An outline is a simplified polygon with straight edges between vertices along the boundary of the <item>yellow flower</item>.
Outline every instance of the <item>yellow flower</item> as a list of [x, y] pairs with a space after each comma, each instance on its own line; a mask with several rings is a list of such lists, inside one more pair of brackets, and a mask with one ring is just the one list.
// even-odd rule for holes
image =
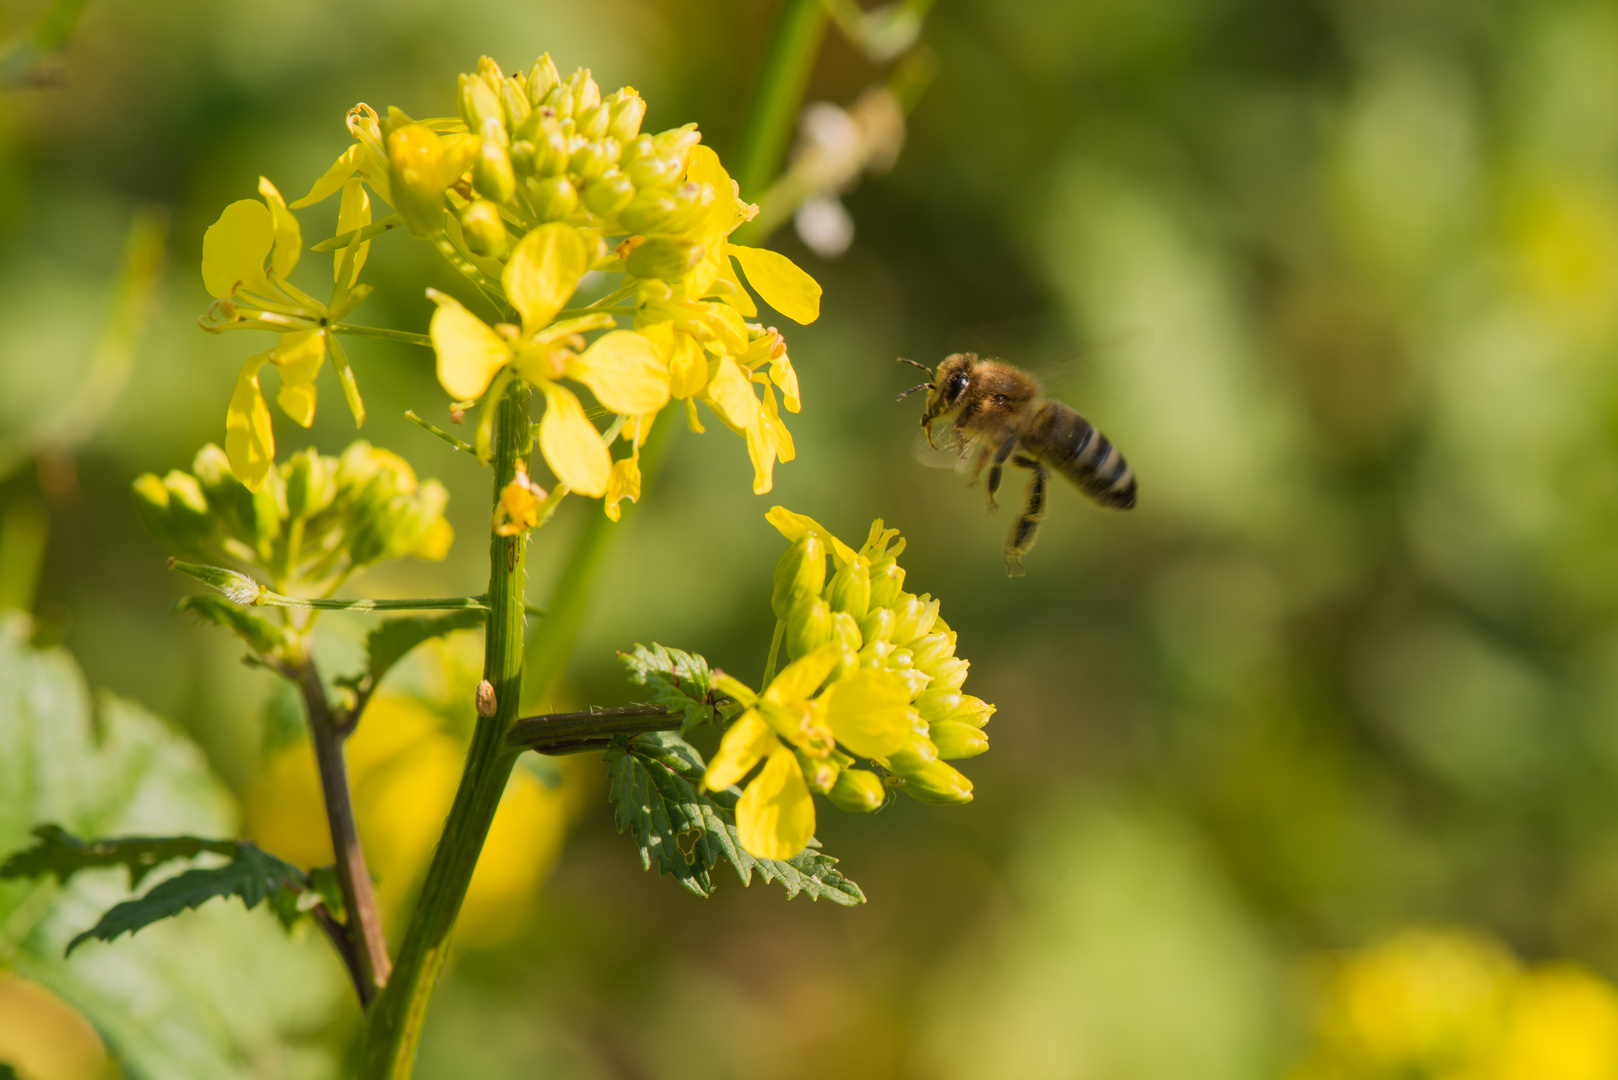
[[261, 329], [281, 334], [278, 345], [249, 359], [242, 369], [227, 412], [226, 449], [234, 474], [252, 491], [260, 489], [274, 458], [273, 429], [258, 377], [266, 363], [279, 369], [282, 382], [276, 401], [294, 421], [308, 428], [316, 410], [316, 377], [330, 354], [356, 425], [363, 423], [364, 410], [350, 364], [330, 328], [362, 303], [372, 289], [356, 282], [369, 248], [358, 232], [370, 221], [369, 199], [357, 179], [344, 182], [339, 231], [355, 231], [354, 239], [334, 256], [334, 290], [328, 303], [323, 304], [288, 281], [301, 256], [301, 230], [275, 186], [262, 176], [258, 188], [265, 201], [243, 200], [230, 204], [204, 234], [202, 271], [205, 285], [216, 299], [201, 323], [206, 330]]
[[[766, 765], [746, 787], [736, 807], [738, 833], [743, 847], [759, 858], [790, 859], [804, 849], [814, 834], [815, 811], [799, 753], [812, 762], [828, 760], [841, 742], [854, 754], [882, 757], [902, 748], [912, 727], [908, 690], [901, 680], [886, 672], [866, 668], [835, 682], [816, 698], [815, 694], [844, 659], [842, 643], [830, 642], [783, 668], [761, 695], [733, 678], [720, 674], [713, 685], [744, 705], [745, 711], [727, 730], [704, 778], [709, 790], [722, 790], [739, 782], [762, 760]], [[823, 789], [836, 777], [834, 768], [829, 779], [816, 785]]]
[[503, 488], [497, 504], [492, 529], [498, 536], [512, 536], [540, 526], [549, 501], [546, 491], [530, 480], [524, 464], [519, 460], [514, 479]]

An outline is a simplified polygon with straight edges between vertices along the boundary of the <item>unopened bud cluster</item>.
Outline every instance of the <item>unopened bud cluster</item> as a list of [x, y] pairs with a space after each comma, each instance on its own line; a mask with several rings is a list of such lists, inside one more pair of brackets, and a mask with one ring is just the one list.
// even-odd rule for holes
[[[809, 520], [777, 509], [770, 518], [786, 535], [803, 530], [776, 566], [771, 606], [778, 620], [785, 622], [785, 650], [793, 660], [835, 641], [842, 655], [834, 678], [862, 668], [892, 673], [902, 680], [910, 693], [911, 731], [905, 747], [877, 762], [888, 779], [883, 785], [874, 774], [848, 767], [825, 793], [844, 810], [872, 810], [881, 804], [883, 786], [895, 786], [923, 802], [947, 803], [970, 801], [973, 784], [947, 761], [973, 757], [989, 748], [984, 728], [995, 707], [961, 691], [970, 662], [955, 655], [956, 635], [939, 615], [940, 602], [925, 594], [918, 596], [903, 589], [905, 570], [896, 562], [905, 545], [897, 530], [884, 529], [882, 520], [874, 521], [866, 544], [854, 553]], [[832, 560], [832, 574], [827, 574], [827, 556]]]
[[419, 481], [407, 461], [362, 440], [351, 444], [340, 457], [324, 456], [309, 448], [270, 470], [258, 491], [251, 491], [233, 475], [225, 451], [210, 443], [197, 453], [190, 472], [172, 470], [162, 478], [150, 472], [137, 478], [133, 486], [138, 512], [154, 535], [181, 556], [212, 562], [228, 560], [253, 568], [284, 591], [295, 582], [305, 588], [336, 583], [354, 571], [387, 559], [411, 556], [437, 560], [445, 556], [454, 533], [442, 514], [449, 495], [437, 480]]

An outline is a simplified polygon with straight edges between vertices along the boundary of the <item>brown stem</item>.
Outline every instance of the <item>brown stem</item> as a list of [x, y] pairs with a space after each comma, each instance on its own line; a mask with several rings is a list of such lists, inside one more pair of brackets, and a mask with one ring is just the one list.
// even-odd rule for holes
[[346, 932], [357, 959], [361, 977], [358, 986], [362, 1005], [368, 1005], [378, 988], [386, 984], [391, 968], [372, 883], [358, 836], [343, 752], [342, 736], [312, 657], [306, 657], [294, 671], [309, 714], [311, 733], [331, 835], [337, 876], [347, 911]]
[[355, 950], [345, 928], [322, 903], [316, 903], [310, 910], [311, 915], [332, 943], [350, 977], [359, 998], [363, 1003], [367, 998], [367, 985]]
[[681, 718], [662, 706], [639, 705], [601, 710], [546, 714], [517, 720], [506, 737], [507, 745], [544, 753], [591, 748], [598, 743], [606, 746], [614, 735], [630, 735], [660, 730], [674, 730], [681, 726]]

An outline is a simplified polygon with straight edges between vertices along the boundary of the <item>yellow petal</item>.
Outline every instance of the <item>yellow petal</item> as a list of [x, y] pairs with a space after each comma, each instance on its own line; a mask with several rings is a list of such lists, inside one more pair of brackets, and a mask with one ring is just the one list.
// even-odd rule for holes
[[[801, 401], [798, 380], [794, 369], [788, 356], [783, 352], [780, 356], [772, 359], [770, 363], [770, 378], [781, 389], [784, 402], [789, 412], [796, 413], [800, 411]], [[785, 456], [782, 460], [791, 460]]]
[[637, 457], [629, 457], [613, 462], [604, 509], [609, 518], [615, 521], [620, 519], [621, 512], [618, 503], [625, 498], [632, 502], [638, 502], [641, 492], [641, 478]]
[[[373, 222], [369, 196], [358, 177], [349, 179], [342, 185], [342, 195], [336, 230], [337, 235], [364, 228]], [[351, 285], [357, 280], [368, 255], [370, 241], [359, 241], [356, 247], [352, 242], [349, 247], [355, 247], [350, 278], [346, 283], [340, 280], [341, 269], [347, 248], [334, 252], [334, 280], [340, 285]]]
[[438, 305], [430, 324], [430, 333], [437, 356], [437, 370], [440, 383], [453, 398], [462, 401], [474, 400], [482, 395], [497, 372], [509, 362], [512, 356], [511, 345], [453, 298], [436, 290], [429, 290], [429, 295]]
[[600, 434], [587, 419], [577, 398], [567, 389], [551, 383], [541, 383], [546, 399], [546, 409], [540, 425], [540, 447], [546, 461], [559, 480], [573, 491], [589, 497], [600, 497], [606, 494], [611, 472], [611, 459], [601, 440]]
[[755, 471], [753, 490], [755, 494], [766, 494], [773, 488], [773, 468], [776, 458], [776, 446], [774, 440], [763, 427], [761, 413], [761, 423], [748, 429], [744, 433], [750, 459]]
[[728, 253], [736, 258], [751, 285], [768, 304], [783, 315], [801, 324], [811, 323], [818, 317], [821, 288], [814, 279], [785, 256], [771, 250], [728, 244]]
[[502, 536], [512, 536], [538, 526], [544, 492], [530, 483], [525, 473], [521, 474], [503, 488], [497, 504], [493, 529], [496, 534]]
[[840, 746], [859, 757], [884, 757], [900, 749], [909, 737], [911, 724], [908, 686], [898, 675], [872, 668], [864, 668], [833, 684], [823, 697], [825, 721]]
[[531, 333], [544, 327], [563, 309], [575, 290], [579, 280], [589, 268], [589, 250], [584, 238], [576, 228], [554, 221], [532, 230], [518, 243], [502, 275], [502, 281], [509, 300], [522, 316], [525, 331]]
[[703, 395], [703, 399], [730, 428], [740, 434], [757, 429], [759, 424], [759, 404], [747, 373], [728, 357], [718, 360], [713, 374]]
[[724, 249], [726, 245], [722, 243], [715, 246], [719, 249], [718, 267], [715, 277], [715, 282], [724, 281], [730, 288], [713, 290], [722, 301], [736, 308], [746, 316], [756, 317], [758, 313], [757, 306], [736, 275], [734, 267]]
[[291, 208], [298, 209], [317, 204], [343, 188], [345, 182], [359, 170], [365, 149], [356, 142], [346, 149], [326, 172], [316, 181], [307, 195], [291, 204]]
[[779, 745], [774, 734], [756, 709], [749, 709], [725, 732], [718, 750], [708, 765], [704, 780], [708, 790], [721, 791], [739, 782], [766, 755]]
[[755, 857], [784, 860], [792, 858], [804, 849], [813, 837], [815, 825], [814, 804], [795, 754], [784, 746], [779, 746], [770, 755], [761, 773], [747, 787], [736, 806], [738, 838], [742, 846]]
[[781, 705], [801, 701], [812, 696], [836, 667], [840, 656], [840, 648], [836, 642], [829, 642], [789, 664], [778, 673], [762, 696], [769, 703]]
[[247, 360], [241, 371], [227, 411], [226, 432], [226, 452], [234, 475], [251, 491], [259, 491], [273, 462], [274, 444], [270, 414], [260, 388], [258, 374], [261, 367], [268, 361], [270, 354], [266, 353]]
[[272, 216], [274, 231], [274, 240], [271, 269], [274, 274], [282, 278], [287, 278], [298, 262], [301, 254], [301, 230], [296, 218], [289, 210], [279, 192], [267, 178], [260, 176], [259, 193], [264, 197]]
[[760, 429], [773, 443], [775, 453], [783, 463], [795, 460], [795, 446], [790, 433], [781, 419], [778, 410], [773, 389], [766, 385], [763, 393]]
[[241, 200], [227, 205], [217, 221], [206, 230], [203, 240], [202, 272], [206, 288], [216, 298], [229, 298], [239, 289], [262, 293], [270, 290], [263, 263], [275, 244], [274, 222], [269, 208], [257, 200]]
[[316, 410], [316, 391], [315, 380], [325, 359], [325, 333], [319, 329], [285, 334], [268, 359], [278, 368], [283, 384], [277, 395], [277, 402], [288, 416], [305, 428], [311, 426]]
[[568, 362], [566, 369], [568, 376], [586, 385], [605, 408], [621, 415], [632, 416], [657, 411], [669, 400], [669, 374], [664, 362], [651, 342], [639, 333], [628, 330], [614, 330], [600, 337], [580, 356]]
[[831, 534], [826, 528], [810, 517], [792, 512], [781, 506], [775, 506], [766, 514], [766, 518], [790, 543], [794, 543], [806, 533], [813, 531], [832, 552], [836, 564], [839, 568], [857, 558], [857, 552]]

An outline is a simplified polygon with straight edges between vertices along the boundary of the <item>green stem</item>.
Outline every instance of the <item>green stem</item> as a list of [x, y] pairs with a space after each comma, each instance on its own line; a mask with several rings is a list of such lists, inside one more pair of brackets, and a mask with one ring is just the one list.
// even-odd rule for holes
[[439, 428], [420, 416], [412, 410], [406, 410], [405, 417], [454, 448], [476, 456], [476, 450], [474, 446]]
[[765, 671], [760, 686], [768, 687], [774, 679], [777, 669], [780, 649], [784, 639], [784, 634], [786, 627], [786, 621], [778, 618], [773, 634]]
[[778, 171], [826, 28], [827, 16], [821, 0], [784, 0], [743, 132], [735, 174], [743, 199], [756, 200], [769, 186]]
[[372, 327], [343, 323], [334, 323], [328, 329], [334, 333], [350, 336], [395, 341], [431, 348], [433, 343], [429, 335], [399, 330]]
[[[408, 925], [388, 984], [368, 1011], [359, 1075], [364, 1080], [402, 1080], [409, 1076], [431, 993], [447, 959], [452, 931], [480, 853], [519, 751], [506, 745], [506, 735], [517, 715], [523, 680], [526, 536], [491, 536], [489, 600], [484, 675], [494, 690], [495, 714], [478, 719], [461, 782]], [[515, 476], [529, 443], [529, 387], [519, 380], [508, 387], [501, 402], [493, 490], [494, 501]]]
[[540, 715], [518, 720], [505, 738], [509, 746], [546, 753], [558, 748], [569, 749], [582, 742], [609, 740], [612, 736], [631, 735], [660, 730], [674, 730], [681, 726], [682, 719], [662, 706], [639, 705], [610, 709]]
[[226, 568], [190, 563], [170, 557], [167, 568], [182, 572], [220, 591], [232, 602], [242, 606], [267, 606], [310, 610], [337, 610], [361, 612], [424, 610], [492, 610], [486, 596], [409, 599], [344, 599], [293, 597], [274, 592], [247, 575]]

